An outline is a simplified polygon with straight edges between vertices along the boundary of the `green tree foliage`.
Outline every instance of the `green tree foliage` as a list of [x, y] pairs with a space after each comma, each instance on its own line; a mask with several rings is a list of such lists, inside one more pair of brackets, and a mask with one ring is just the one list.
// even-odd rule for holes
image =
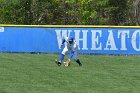
[[133, 9], [133, 1], [131, 0], [0, 0], [0, 23], [3, 24], [48, 24], [67, 25], [136, 25], [136, 20], [131, 16], [134, 16]]

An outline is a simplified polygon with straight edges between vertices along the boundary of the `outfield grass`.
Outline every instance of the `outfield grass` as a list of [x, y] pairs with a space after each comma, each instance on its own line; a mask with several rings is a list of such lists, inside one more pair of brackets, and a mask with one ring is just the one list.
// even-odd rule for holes
[[81, 55], [78, 57], [82, 60], [83, 65], [84, 66], [80, 67], [74, 62], [67, 68], [63, 66], [59, 67], [54, 63], [54, 60], [59, 58], [59, 55], [55, 54], [30, 54], [0, 53], [0, 93], [140, 93], [140, 57], [138, 56], [107, 56], [103, 55], [101, 56], [85, 55]]

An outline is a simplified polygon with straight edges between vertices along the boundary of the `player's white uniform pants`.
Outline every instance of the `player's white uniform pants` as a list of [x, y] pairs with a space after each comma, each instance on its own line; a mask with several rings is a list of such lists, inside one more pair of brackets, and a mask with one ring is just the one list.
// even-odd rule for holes
[[65, 47], [62, 52], [63, 56], [64, 55], [68, 52], [74, 51], [74, 54], [72, 59], [77, 60], [78, 58], [78, 47], [77, 45], [75, 49], [72, 45], [71, 47], [65, 46]]

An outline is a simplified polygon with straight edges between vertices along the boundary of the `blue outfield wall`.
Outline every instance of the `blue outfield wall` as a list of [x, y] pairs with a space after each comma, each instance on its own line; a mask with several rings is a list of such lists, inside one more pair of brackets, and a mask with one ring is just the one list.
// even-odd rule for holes
[[55, 53], [59, 53], [63, 50], [59, 48], [59, 46], [62, 41], [62, 37], [73, 35], [75, 38], [79, 47], [79, 52], [81, 53], [90, 54], [88, 53], [105, 54], [140, 54], [140, 29], [138, 28], [116, 28], [112, 27], [106, 28], [107, 27], [101, 28], [97, 27], [35, 27], [23, 26], [25, 27], [19, 26], [2, 26], [0, 28], [0, 52], [40, 52]]

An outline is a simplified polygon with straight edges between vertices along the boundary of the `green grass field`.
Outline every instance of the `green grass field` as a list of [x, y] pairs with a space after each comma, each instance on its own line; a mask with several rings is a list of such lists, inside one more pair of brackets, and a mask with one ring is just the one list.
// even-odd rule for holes
[[75, 62], [71, 63], [70, 67], [67, 68], [62, 65], [59, 67], [55, 64], [54, 60], [59, 58], [59, 55], [55, 54], [26, 54], [6, 53], [0, 53], [0, 93], [140, 93], [140, 57], [138, 56], [114, 56], [100, 55], [96, 56], [92, 55], [79, 55], [79, 57], [84, 65], [80, 68]]

